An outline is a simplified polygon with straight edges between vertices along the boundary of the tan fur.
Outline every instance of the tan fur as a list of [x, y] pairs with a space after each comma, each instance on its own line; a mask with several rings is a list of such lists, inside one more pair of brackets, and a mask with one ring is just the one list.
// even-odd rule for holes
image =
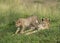
[[50, 22], [49, 18], [43, 18], [40, 24], [38, 25], [39, 29], [43, 29], [41, 30], [45, 29], [49, 29]]
[[[38, 27], [38, 23], [39, 24], [37, 16], [30, 16], [32, 17], [25, 18], [21, 18], [16, 21], [16, 25], [17, 29], [15, 33], [16, 34], [20, 31], [20, 32], [20, 33], [24, 33], [25, 28], [30, 26], [37, 27]], [[20, 27], [22, 27], [21, 31], [20, 30]], [[34, 29], [29, 29], [32, 30]]]
[[28, 33], [25, 34], [27, 35], [31, 35], [29, 34], [35, 33], [41, 30], [48, 29], [49, 29], [50, 23], [50, 22], [49, 18], [44, 18], [40, 21], [42, 22], [38, 25], [38, 30], [33, 31]]
[[[50, 26], [50, 21], [49, 18], [43, 18], [40, 23], [40, 24], [37, 16], [32, 16], [27, 18], [21, 18], [16, 21], [16, 27], [17, 27], [17, 29], [16, 31], [15, 34], [17, 34], [20, 31], [20, 33], [26, 33], [26, 35], [28, 35], [33, 33], [35, 33], [41, 30], [44, 30], [44, 29], [49, 29], [49, 26]], [[32, 28], [26, 31], [24, 31], [26, 27], [28, 27], [31, 26]], [[20, 31], [20, 27], [22, 27], [21, 31]], [[37, 28], [37, 30], [34, 30], [35, 28]], [[34, 30], [34, 31], [33, 31]], [[30, 32], [29, 32], [30, 31]]]

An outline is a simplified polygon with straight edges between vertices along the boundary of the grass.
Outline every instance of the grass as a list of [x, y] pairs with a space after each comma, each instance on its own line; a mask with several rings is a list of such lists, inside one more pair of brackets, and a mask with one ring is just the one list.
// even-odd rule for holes
[[[25, 8], [27, 6], [19, 5], [19, 3], [16, 2], [14, 0], [12, 1], [12, 0], [10, 0], [8, 1], [8, 0], [0, 0], [0, 43], [60, 43], [60, 8], [59, 7], [60, 7], [59, 5], [60, 5], [60, 3], [57, 4], [57, 6], [54, 6], [52, 7], [52, 6], [41, 6], [39, 5], [38, 9], [35, 8], [34, 6], [35, 4], [33, 5], [33, 4], [27, 8]], [[32, 14], [37, 15], [39, 18], [44, 18], [44, 17], [47, 17], [50, 18], [51, 25], [50, 28], [48, 30], [42, 30], [38, 32], [27, 36], [26, 35], [17, 34], [18, 35], [12, 36], [12, 34], [14, 34], [16, 30], [16, 27], [15, 27], [15, 21], [19, 18], [23, 17], [23, 18], [25, 18], [32, 15]], [[58, 0], [59, 1], [59, 0]], [[37, 11], [38, 10], [38, 11]]]

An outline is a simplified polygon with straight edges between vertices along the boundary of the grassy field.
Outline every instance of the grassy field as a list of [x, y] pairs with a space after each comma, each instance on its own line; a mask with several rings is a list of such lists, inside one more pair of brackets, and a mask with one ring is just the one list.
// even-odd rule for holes
[[[0, 43], [60, 43], [60, 1], [58, 0], [50, 2], [51, 1], [46, 2], [46, 0], [43, 4], [43, 0], [40, 1], [42, 1], [40, 5], [40, 3], [36, 4], [32, 3], [33, 4], [29, 3], [28, 5], [24, 5], [23, 1], [21, 4], [19, 1], [15, 0], [0, 0]], [[42, 30], [36, 33], [26, 36], [27, 35], [22, 35], [18, 34], [13, 37], [12, 34], [14, 34], [15, 30], [16, 32], [15, 22], [17, 19], [22, 17], [25, 18], [31, 15], [34, 15], [32, 14], [39, 16], [37, 17], [42, 18], [46, 17], [50, 18], [50, 28], [47, 30]], [[23, 6], [22, 4], [23, 2]]]

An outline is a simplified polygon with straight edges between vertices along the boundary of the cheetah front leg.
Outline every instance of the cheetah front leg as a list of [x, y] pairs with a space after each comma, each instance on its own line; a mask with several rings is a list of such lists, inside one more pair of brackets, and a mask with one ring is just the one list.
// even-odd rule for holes
[[20, 32], [22, 35], [24, 33], [25, 27], [26, 26], [23, 26]]
[[20, 30], [19, 26], [16, 31], [12, 36], [14, 36], [16, 33], [17, 35]]
[[20, 28], [18, 27], [15, 33], [16, 35], [20, 30]]

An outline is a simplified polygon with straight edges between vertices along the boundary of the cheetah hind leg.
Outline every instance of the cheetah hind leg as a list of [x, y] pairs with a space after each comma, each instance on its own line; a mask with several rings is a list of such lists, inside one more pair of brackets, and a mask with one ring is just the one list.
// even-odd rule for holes
[[34, 30], [35, 28], [36, 27], [31, 27], [31, 29], [25, 31], [25, 33], [27, 33]]

